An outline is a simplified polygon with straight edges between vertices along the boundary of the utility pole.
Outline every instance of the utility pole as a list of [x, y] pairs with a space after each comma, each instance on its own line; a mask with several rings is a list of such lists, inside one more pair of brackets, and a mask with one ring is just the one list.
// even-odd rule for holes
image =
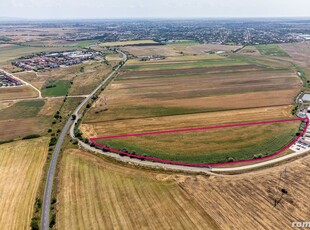
[[104, 111], [107, 111], [108, 109], [108, 107], [107, 96], [104, 96]]
[[[278, 185], [276, 189], [276, 194], [278, 190], [279, 192], [280, 190], [280, 194], [281, 192], [279, 199], [275, 198], [274, 203], [274, 207], [276, 207], [281, 201], [284, 195], [284, 194], [288, 194], [287, 187], [286, 189], [287, 185], [287, 168], [285, 168], [284, 171], [281, 172], [279, 176], [279, 180]], [[281, 183], [282, 182], [284, 183]]]

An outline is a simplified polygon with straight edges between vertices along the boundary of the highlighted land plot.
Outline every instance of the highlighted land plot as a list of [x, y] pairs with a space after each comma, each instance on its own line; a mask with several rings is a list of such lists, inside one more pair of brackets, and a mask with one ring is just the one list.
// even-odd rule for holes
[[[133, 133], [120, 135], [99, 137], [89, 139], [96, 147], [128, 157], [168, 164], [197, 167], [220, 166], [245, 162], [249, 163], [275, 157], [287, 150], [304, 134], [310, 121], [306, 118], [290, 118], [292, 119], [262, 121], [214, 126], [167, 130], [163, 130], [151, 132]], [[300, 126], [300, 122], [305, 123], [305, 129], [299, 133], [296, 132]]]

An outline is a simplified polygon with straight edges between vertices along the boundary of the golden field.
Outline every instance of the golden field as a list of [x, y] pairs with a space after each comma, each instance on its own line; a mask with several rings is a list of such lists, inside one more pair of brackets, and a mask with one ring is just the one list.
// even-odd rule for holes
[[155, 174], [145, 172], [115, 165], [99, 158], [99, 157], [78, 150], [70, 149], [66, 151], [61, 163], [61, 171], [59, 175], [59, 183], [57, 214], [57, 229], [156, 229], [218, 229], [214, 222], [198, 203], [193, 203], [192, 198], [182, 191], [175, 183], [169, 182], [158, 181]]
[[[310, 157], [305, 158], [289, 164], [248, 174], [231, 176], [212, 176], [172, 174], [131, 168], [112, 163], [97, 156], [77, 150], [67, 150], [61, 163], [62, 168], [59, 177], [60, 186], [58, 192], [58, 198], [57, 229], [109, 229], [113, 228], [138, 229], [257, 229], [290, 229], [292, 221], [306, 220], [310, 214], [307, 204], [309, 193], [307, 178], [310, 174]], [[281, 200], [281, 191], [284, 187], [288, 193], [283, 195]], [[280, 202], [274, 207], [275, 200]]]
[[0, 145], [0, 208], [0, 223], [1, 229], [29, 229], [37, 191], [43, 172], [43, 167], [45, 163], [48, 151], [48, 138], [40, 138], [31, 140], [23, 141]]

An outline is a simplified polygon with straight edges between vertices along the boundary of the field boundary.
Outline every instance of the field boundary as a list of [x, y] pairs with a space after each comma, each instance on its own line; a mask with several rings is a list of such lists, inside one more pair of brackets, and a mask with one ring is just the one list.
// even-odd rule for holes
[[[104, 151], [108, 151], [119, 154], [119, 155], [142, 160], [146, 160], [160, 163], [176, 165], [192, 167], [209, 167], [231, 165], [241, 163], [251, 163], [266, 160], [275, 157], [279, 155], [283, 152], [288, 149], [298, 141], [306, 132], [309, 125], [309, 118], [292, 118], [290, 119], [274, 120], [243, 123], [240, 123], [224, 125], [190, 128], [180, 129], [157, 131], [152, 132], [134, 133], [126, 134], [110, 136], [105, 136], [93, 138], [90, 138], [90, 142], [97, 147], [103, 149]], [[306, 126], [301, 134], [296, 137], [293, 142], [290, 143], [274, 153], [264, 157], [255, 159], [234, 161], [233, 162], [213, 163], [189, 163], [167, 160], [162, 159], [153, 157], [134, 154], [129, 153], [119, 150], [107, 147], [96, 142], [96, 141], [106, 139], [114, 139], [121, 138], [142, 136], [151, 135], [157, 135], [173, 133], [187, 132], [208, 130], [215, 129], [223, 129], [235, 127], [241, 127], [270, 124], [279, 123], [293, 122], [294, 121], [306, 121]]]

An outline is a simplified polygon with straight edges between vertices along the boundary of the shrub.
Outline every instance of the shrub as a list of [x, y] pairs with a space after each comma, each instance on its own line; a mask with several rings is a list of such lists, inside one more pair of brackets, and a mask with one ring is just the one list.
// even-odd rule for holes
[[55, 225], [56, 221], [56, 214], [53, 214], [50, 221], [49, 227], [51, 228]]
[[32, 135], [28, 135], [22, 138], [24, 140], [28, 139], [32, 139], [40, 137], [40, 135], [36, 134], [30, 134]]
[[36, 198], [36, 200], [35, 205], [37, 209], [40, 209], [42, 206], [42, 202], [40, 198]]
[[8, 140], [6, 141], [0, 141], [0, 145], [3, 144], [9, 143], [15, 141], [13, 140]]
[[57, 141], [57, 138], [56, 137], [52, 137], [50, 141], [49, 146], [51, 146], [56, 145]]
[[72, 143], [72, 144], [77, 145], [78, 143], [77, 139], [76, 141], [75, 139]]
[[30, 226], [32, 230], [39, 230], [39, 224], [38, 223], [39, 221], [37, 217], [33, 217], [35, 218], [32, 218]]
[[283, 194], [288, 194], [288, 191], [284, 188], [282, 188], [281, 191]]
[[228, 162], [234, 162], [234, 158], [233, 157], [229, 157], [228, 160]]
[[51, 204], [55, 204], [57, 201], [57, 200], [54, 196], [51, 201]]

